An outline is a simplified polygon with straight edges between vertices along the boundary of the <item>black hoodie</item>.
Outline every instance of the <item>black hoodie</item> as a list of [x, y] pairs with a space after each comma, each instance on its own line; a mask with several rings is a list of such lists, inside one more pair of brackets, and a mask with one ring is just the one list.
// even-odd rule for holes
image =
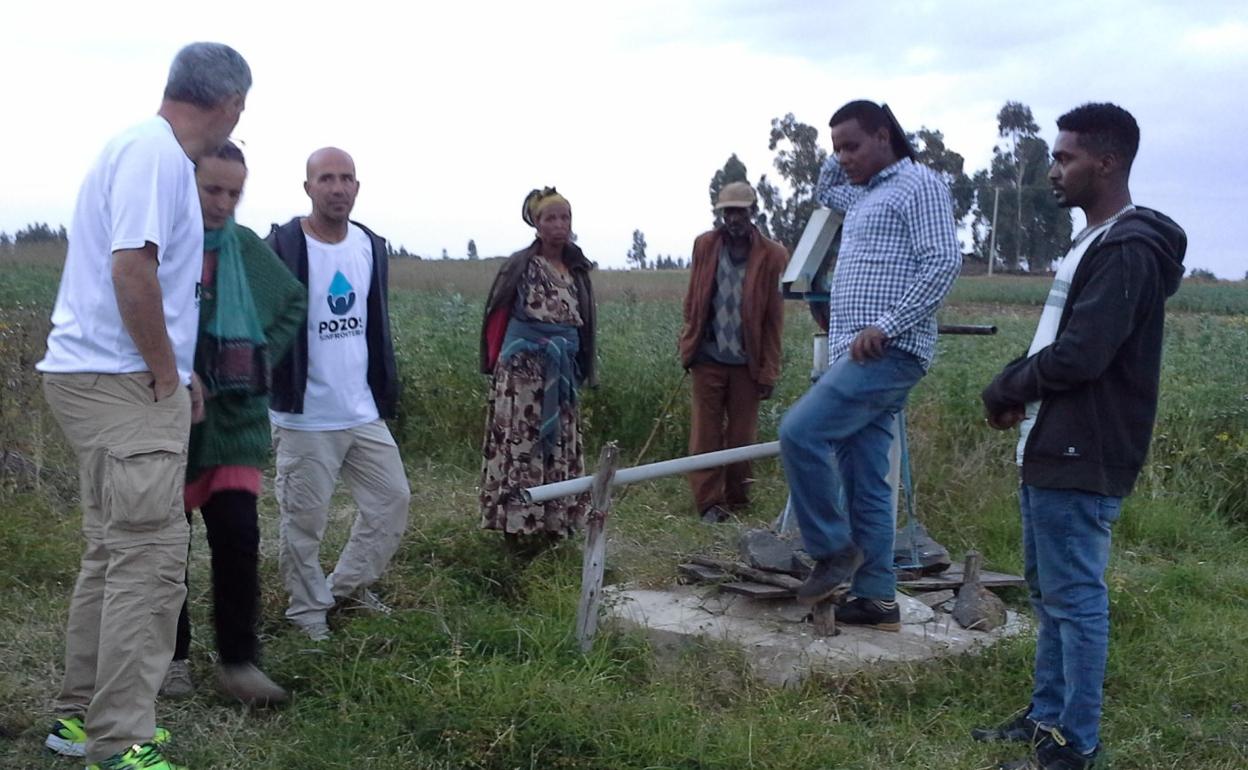
[[[381, 418], [388, 419], [396, 417], [399, 388], [396, 360], [391, 336], [388, 297], [388, 260], [385, 240], [360, 223], [351, 221], [368, 235], [372, 246], [373, 264], [367, 301], [367, 317], [365, 335], [368, 350], [367, 381]], [[275, 411], [299, 414], [303, 413], [308, 367], [308, 342], [306, 333], [296, 336], [287, 354], [273, 366], [270, 408]], [[266, 242], [306, 288], [308, 281], [308, 257], [307, 242], [301, 226], [301, 217], [294, 217], [284, 225], [274, 224]]]
[[1043, 488], [1075, 489], [1116, 497], [1129, 494], [1145, 461], [1156, 415], [1166, 299], [1176, 291], [1182, 277], [1187, 235], [1174, 221], [1157, 211], [1138, 207], [1126, 215], [1088, 248], [1073, 277], [1054, 343], [1031, 355], [1011, 361], [981, 394], [989, 413], [998, 414], [1034, 401], [1043, 401], [1023, 452], [1022, 483]]

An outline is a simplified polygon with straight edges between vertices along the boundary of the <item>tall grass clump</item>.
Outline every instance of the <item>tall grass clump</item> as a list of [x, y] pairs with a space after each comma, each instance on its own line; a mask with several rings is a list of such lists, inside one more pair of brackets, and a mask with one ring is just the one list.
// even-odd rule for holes
[[[10, 490], [50, 485], [56, 490], [73, 489], [76, 485], [67, 481], [67, 475], [72, 475], [73, 459], [43, 398], [40, 378], [34, 367], [46, 352], [45, 340], [51, 324], [45, 304], [24, 299], [10, 300], [0, 306], [0, 478]], [[33, 281], [29, 272], [23, 268], [8, 271], [9, 285], [37, 284], [38, 269]]]
[[1176, 315], [1168, 319], [1159, 410], [1149, 464], [1145, 471], [1141, 494], [1181, 501], [1182, 508], [1190, 514], [1218, 512], [1241, 524], [1248, 524], [1248, 386], [1243, 375], [1244, 362], [1248, 359], [1248, 316]]
[[426, 294], [396, 293], [391, 303], [392, 324], [401, 385], [399, 416], [396, 422], [397, 439], [404, 449], [417, 455], [462, 465], [469, 464], [479, 449], [484, 426], [485, 404], [488, 381], [479, 371], [479, 341], [484, 299], [473, 302], [456, 292]]

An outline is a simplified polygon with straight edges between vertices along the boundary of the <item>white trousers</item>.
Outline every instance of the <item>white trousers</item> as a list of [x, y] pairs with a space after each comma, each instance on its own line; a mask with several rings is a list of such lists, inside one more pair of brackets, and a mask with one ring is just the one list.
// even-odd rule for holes
[[[275, 491], [280, 511], [279, 565], [282, 578], [290, 598], [286, 616], [297, 624], [322, 622], [337, 597], [346, 597], [377, 582], [399, 546], [408, 521], [410, 489], [396, 444], [383, 420], [343, 430], [307, 432], [273, 426], [276, 467]], [[346, 483], [359, 511], [333, 572], [326, 579], [320, 563], [320, 548], [328, 523], [331, 497], [339, 474]]]

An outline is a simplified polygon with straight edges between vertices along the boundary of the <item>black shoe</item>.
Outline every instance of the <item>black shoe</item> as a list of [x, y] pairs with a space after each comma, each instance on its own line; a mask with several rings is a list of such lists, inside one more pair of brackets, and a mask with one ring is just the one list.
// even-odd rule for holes
[[714, 524], [726, 522], [731, 518], [731, 513], [724, 507], [717, 504], [709, 507], [701, 513], [700, 517], [702, 522], [708, 524]]
[[1039, 730], [1039, 724], [1029, 717], [1030, 706], [998, 726], [986, 728], [973, 728], [970, 734], [973, 739], [980, 742], [1015, 742], [1036, 744], [1044, 735]]
[[900, 612], [896, 600], [887, 602], [859, 597], [836, 609], [835, 614], [836, 621], [841, 624], [871, 627], [879, 630], [897, 632], [901, 631]]
[[1040, 728], [1038, 732], [1042, 736], [1036, 746], [1033, 754], [1028, 757], [999, 765], [1000, 770], [1088, 770], [1095, 767], [1100, 753], [1099, 745], [1091, 754], [1085, 755], [1080, 753], [1073, 748], [1056, 728]]
[[841, 591], [843, 587], [852, 577], [857, 568], [863, 563], [863, 551], [853, 543], [827, 558], [818, 560], [810, 576], [797, 590], [797, 600], [803, 604], [814, 605]]

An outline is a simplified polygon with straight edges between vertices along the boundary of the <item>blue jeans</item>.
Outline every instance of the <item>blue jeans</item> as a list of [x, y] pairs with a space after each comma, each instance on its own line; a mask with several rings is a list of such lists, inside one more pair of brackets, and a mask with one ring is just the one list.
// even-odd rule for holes
[[1058, 727], [1074, 748], [1084, 754], [1097, 748], [1109, 635], [1108, 592], [1104, 577], [1109, 559], [1112, 525], [1120, 515], [1122, 499], [1078, 490], [1050, 489], [1021, 485], [1020, 490], [1025, 573], [1038, 626], [1034, 682], [1030, 716], [1038, 722]]
[[904, 405], [910, 390], [925, 373], [918, 357], [887, 347], [883, 358], [856, 363], [847, 354], [837, 359], [805, 395], [785, 414], [780, 427], [781, 456], [790, 490], [790, 500], [808, 553], [817, 560], [825, 559], [853, 543], [864, 551], [864, 562], [853, 577], [852, 593], [865, 598], [892, 600], [895, 594], [893, 555], [895, 528], [892, 505], [894, 492], [887, 479], [894, 416]]

